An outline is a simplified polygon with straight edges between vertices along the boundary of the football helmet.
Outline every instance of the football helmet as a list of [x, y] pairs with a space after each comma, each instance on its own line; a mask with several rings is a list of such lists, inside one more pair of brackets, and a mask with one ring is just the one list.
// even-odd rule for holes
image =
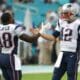
[[67, 21], [73, 20], [75, 18], [77, 13], [76, 9], [72, 3], [67, 3], [63, 5], [60, 10], [61, 10], [60, 13], [60, 18]]

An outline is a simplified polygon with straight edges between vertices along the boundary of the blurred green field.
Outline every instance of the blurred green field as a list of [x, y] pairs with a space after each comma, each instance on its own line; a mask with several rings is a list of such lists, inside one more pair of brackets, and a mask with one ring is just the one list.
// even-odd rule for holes
[[[23, 76], [22, 80], [51, 80], [52, 78], [52, 74], [50, 73], [37, 73], [35, 74], [27, 74], [23, 75]], [[62, 79], [63, 80], [67, 80], [67, 78], [65, 74]], [[80, 80], [80, 72], [78, 75], [78, 79], [76, 80]]]

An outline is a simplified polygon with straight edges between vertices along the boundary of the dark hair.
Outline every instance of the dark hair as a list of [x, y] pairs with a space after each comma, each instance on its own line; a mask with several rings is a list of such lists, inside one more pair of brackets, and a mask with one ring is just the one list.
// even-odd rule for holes
[[9, 22], [11, 17], [12, 17], [10, 13], [3, 13], [1, 17], [1, 20], [2, 24], [8, 24]]

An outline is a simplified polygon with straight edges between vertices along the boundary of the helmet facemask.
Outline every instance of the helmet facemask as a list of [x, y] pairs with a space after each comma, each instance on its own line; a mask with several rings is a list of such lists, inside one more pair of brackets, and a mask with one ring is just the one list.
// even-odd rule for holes
[[74, 17], [74, 15], [70, 12], [62, 12], [60, 18], [66, 21], [72, 20]]
[[74, 6], [70, 3], [63, 5], [59, 13], [60, 13], [60, 18], [66, 21], [71, 21], [75, 20], [76, 16], [76, 10]]

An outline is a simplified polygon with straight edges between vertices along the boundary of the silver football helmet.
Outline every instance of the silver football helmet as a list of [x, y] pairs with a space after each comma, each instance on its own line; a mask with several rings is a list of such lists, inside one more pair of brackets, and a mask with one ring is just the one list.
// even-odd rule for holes
[[76, 10], [77, 10], [73, 4], [71, 3], [66, 3], [68, 4], [64, 4], [61, 9], [60, 14], [60, 18], [67, 21], [70, 20], [76, 19], [75, 18], [77, 14], [78, 14]]

